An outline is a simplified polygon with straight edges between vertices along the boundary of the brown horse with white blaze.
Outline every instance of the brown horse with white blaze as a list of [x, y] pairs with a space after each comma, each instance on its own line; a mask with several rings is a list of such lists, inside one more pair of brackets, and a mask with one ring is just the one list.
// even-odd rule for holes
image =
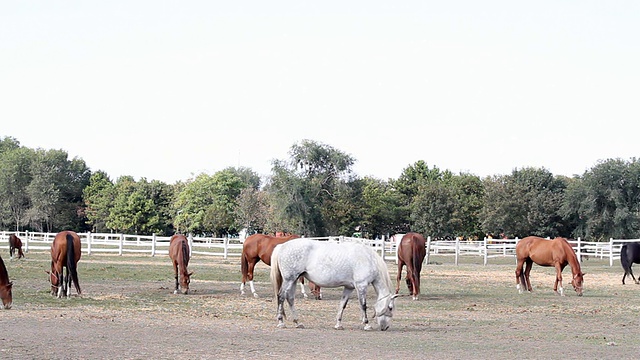
[[[532, 236], [524, 238], [517, 243], [516, 248], [517, 264], [515, 273], [516, 277], [517, 288], [521, 294], [524, 289], [531, 292], [532, 288], [529, 276], [533, 263], [547, 267], [555, 266], [556, 272], [556, 277], [554, 285], [554, 293], [564, 296], [562, 272], [567, 265], [571, 266], [572, 276], [571, 284], [579, 296], [582, 296], [583, 290], [583, 277], [585, 274], [581, 271], [580, 264], [572, 247], [569, 243], [566, 238], [558, 237], [552, 240], [548, 240], [540, 237]], [[526, 267], [523, 272], [523, 267], [526, 262]]]
[[175, 277], [175, 287], [174, 294], [178, 294], [179, 288], [183, 294], [188, 294], [190, 281], [190, 278], [193, 273], [188, 271], [188, 265], [190, 257], [190, 250], [187, 238], [183, 235], [177, 234], [171, 237], [170, 241], [169, 254], [172, 261]]
[[15, 252], [17, 251], [18, 255], [18, 259], [23, 258], [24, 258], [24, 254], [22, 250], [22, 244], [23, 246], [21, 239], [14, 234], [9, 235], [9, 247], [10, 259], [12, 260], [14, 257]]
[[[301, 237], [294, 234], [286, 236], [274, 236], [263, 234], [253, 234], [244, 240], [241, 258], [242, 281], [240, 287], [241, 295], [245, 295], [245, 285], [248, 279], [253, 296], [258, 299], [258, 295], [255, 289], [253, 281], [254, 275], [254, 268], [261, 259], [266, 265], [271, 266], [271, 256], [273, 251], [276, 246], [292, 239]], [[319, 300], [322, 298], [320, 287], [310, 283], [310, 288], [316, 299]], [[301, 277], [301, 287], [304, 298], [308, 298], [304, 288], [304, 281]]]
[[[63, 296], [69, 297], [71, 291], [70, 286], [72, 281], [79, 296], [82, 294], [78, 280], [77, 265], [81, 257], [81, 242], [78, 234], [72, 231], [64, 231], [57, 233], [51, 246], [51, 271], [49, 271], [51, 284], [51, 294], [60, 298]], [[66, 267], [66, 273], [63, 271]]]
[[12, 282], [10, 282], [7, 270], [4, 262], [0, 256], [0, 297], [1, 301], [0, 305], [0, 309], [10, 309], [12, 305]]
[[396, 289], [395, 293], [398, 294], [399, 290], [403, 267], [406, 266], [406, 282], [408, 289], [412, 296], [413, 300], [417, 300], [420, 293], [420, 275], [424, 259], [426, 255], [426, 241], [421, 234], [413, 232], [409, 232], [402, 237], [398, 244], [397, 252], [398, 260], [398, 269]]

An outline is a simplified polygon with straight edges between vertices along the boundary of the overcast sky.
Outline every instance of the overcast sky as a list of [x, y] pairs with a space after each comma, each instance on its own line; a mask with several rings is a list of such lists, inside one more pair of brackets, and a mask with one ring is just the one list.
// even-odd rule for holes
[[355, 173], [382, 179], [397, 178], [405, 168], [422, 159], [431, 167], [485, 176], [511, 173], [516, 168], [543, 167], [557, 175], [581, 174], [604, 159], [637, 157], [640, 153], [640, 2], [636, 1], [214, 1], [81, 1], [5, 1], [0, 4], [0, 137], [11, 136], [27, 147], [66, 150], [70, 156], [82, 158], [93, 171], [103, 170], [114, 180], [124, 174], [172, 183], [203, 173], [211, 174], [230, 166], [247, 166], [262, 175], [270, 174], [273, 159], [288, 159], [290, 146], [307, 139], [331, 146], [356, 158]]

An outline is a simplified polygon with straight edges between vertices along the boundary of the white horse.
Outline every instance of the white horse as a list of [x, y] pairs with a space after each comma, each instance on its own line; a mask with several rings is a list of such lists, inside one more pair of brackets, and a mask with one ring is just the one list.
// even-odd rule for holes
[[277, 246], [272, 253], [270, 274], [277, 300], [277, 313], [278, 327], [285, 327], [284, 320], [284, 300], [288, 302], [293, 318], [293, 323], [299, 328], [303, 327], [298, 321], [298, 316], [294, 306], [295, 290], [295, 282], [299, 277], [303, 276], [321, 287], [344, 287], [337, 318], [336, 329], [343, 329], [341, 322], [343, 313], [352, 292], [356, 290], [361, 309], [364, 330], [371, 330], [366, 311], [366, 293], [369, 285], [373, 286], [377, 294], [377, 299], [374, 307], [377, 320], [381, 330], [387, 330], [390, 325], [394, 307], [394, 300], [396, 296], [392, 292], [392, 284], [388, 270], [384, 261], [368, 246], [357, 242], [335, 243], [300, 238], [291, 240]]

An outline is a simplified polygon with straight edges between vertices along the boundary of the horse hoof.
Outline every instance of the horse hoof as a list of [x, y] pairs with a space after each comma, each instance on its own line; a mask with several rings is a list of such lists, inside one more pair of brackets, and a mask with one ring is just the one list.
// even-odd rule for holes
[[344, 330], [344, 327], [340, 325], [336, 325], [334, 328], [337, 330]]
[[304, 327], [304, 325], [300, 324], [296, 324], [295, 328], [303, 329]]
[[174, 290], [173, 294], [178, 294], [178, 290]]
[[372, 329], [371, 325], [368, 324], [364, 326], [364, 330], [367, 331], [373, 330]]
[[286, 328], [286, 325], [283, 323], [278, 323], [277, 328]]
[[253, 294], [254, 298], [259, 298], [259, 295], [256, 293]]

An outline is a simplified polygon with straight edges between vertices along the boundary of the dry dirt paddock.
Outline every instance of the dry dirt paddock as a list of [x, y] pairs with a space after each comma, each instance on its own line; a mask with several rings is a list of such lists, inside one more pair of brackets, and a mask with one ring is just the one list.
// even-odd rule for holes
[[[298, 292], [296, 303], [303, 328], [276, 329], [275, 308], [267, 267], [261, 263], [256, 269], [256, 286], [261, 298], [239, 295], [239, 259], [194, 257], [189, 268], [194, 271], [190, 295], [172, 295], [172, 270], [167, 257], [84, 255], [79, 264], [79, 276], [84, 296], [57, 300], [50, 295], [47, 281], [48, 253], [28, 253], [26, 260], [11, 261], [2, 253], [15, 289], [13, 309], [0, 312], [0, 359], [371, 359], [375, 358], [470, 359], [635, 359], [640, 353], [640, 286], [630, 281], [621, 285], [622, 271], [618, 263], [609, 268], [608, 261], [592, 259], [584, 262], [585, 295], [578, 298], [568, 284], [567, 297], [554, 296], [552, 289], [554, 275], [552, 269], [535, 267], [532, 272], [533, 293], [520, 294], [515, 290], [514, 259], [494, 259], [490, 265], [482, 266], [480, 258], [464, 258], [459, 266], [454, 266], [452, 258], [433, 257], [422, 273], [422, 297], [416, 302], [407, 297], [398, 297], [392, 327], [386, 332], [362, 330], [358, 306], [353, 297], [343, 318], [344, 331], [333, 330], [341, 289], [323, 289], [324, 300], [304, 300]], [[387, 261], [394, 284], [397, 271], [394, 261]], [[408, 294], [403, 281], [400, 294]], [[370, 286], [370, 303], [376, 297]], [[563, 274], [569, 279], [571, 273], [568, 267]]]

